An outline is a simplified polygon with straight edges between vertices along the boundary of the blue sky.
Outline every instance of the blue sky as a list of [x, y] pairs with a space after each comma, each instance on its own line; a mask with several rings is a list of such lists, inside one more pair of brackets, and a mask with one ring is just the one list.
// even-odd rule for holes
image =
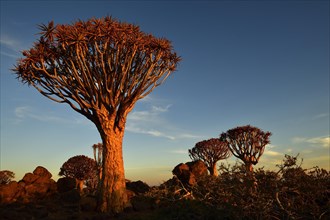
[[[171, 40], [175, 50], [182, 58], [177, 71], [172, 74], [163, 85], [155, 89], [151, 95], [139, 101], [128, 118], [124, 142], [124, 155], [126, 178], [134, 180], [140, 179], [150, 184], [158, 184], [170, 178], [173, 167], [179, 163], [190, 161], [187, 150], [193, 147], [196, 142], [218, 136], [222, 132], [237, 126], [250, 124], [272, 133], [271, 142], [257, 165], [270, 169], [276, 169], [275, 165], [280, 163], [285, 154], [295, 155], [299, 153], [304, 160], [303, 167], [318, 166], [329, 169], [329, 1], [1, 1], [1, 159], [0, 168], [14, 171], [18, 180], [27, 172], [32, 172], [36, 166], [41, 165], [50, 170], [56, 180], [61, 165], [72, 156], [83, 154], [92, 157], [92, 144], [100, 142], [99, 134], [93, 124], [66, 105], [56, 103], [42, 96], [33, 88], [18, 82], [10, 70], [20, 56], [19, 51], [30, 48], [32, 44], [37, 38], [37, 25], [53, 20], [57, 23], [70, 23], [75, 20], [110, 15], [120, 20], [139, 25], [143, 31]], [[233, 162], [236, 158], [230, 158], [227, 162]]]

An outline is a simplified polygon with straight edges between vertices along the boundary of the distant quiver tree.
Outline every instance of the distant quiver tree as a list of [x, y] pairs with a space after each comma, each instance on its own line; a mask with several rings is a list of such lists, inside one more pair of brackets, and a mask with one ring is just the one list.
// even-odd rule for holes
[[230, 156], [230, 152], [229, 150], [226, 142], [222, 141], [218, 138], [212, 138], [207, 140], [201, 141], [195, 144], [193, 148], [188, 150], [190, 158], [195, 161], [196, 160], [201, 160], [205, 163], [208, 168], [210, 175], [217, 176], [218, 176], [217, 167], [217, 162], [220, 160], [226, 159]]
[[23, 51], [24, 58], [19, 60], [14, 70], [20, 80], [36, 88], [41, 94], [58, 103], [66, 103], [79, 113], [83, 115], [95, 124], [100, 134], [103, 146], [102, 177], [98, 194], [98, 203], [97, 207], [99, 211], [117, 213], [122, 211], [127, 203], [122, 146], [127, 115], [133, 109], [136, 102], [149, 94], [167, 78], [176, 68], [180, 58], [173, 50], [171, 42], [163, 38], [158, 38], [140, 31], [138, 26], [117, 21], [110, 16], [99, 19], [93, 18], [86, 21], [77, 21], [71, 24], [64, 24], [54, 25], [54, 21], [40, 25], [41, 35], [39, 39], [30, 50]]
[[246, 169], [248, 173], [253, 173], [253, 165], [257, 164], [264, 151], [266, 145], [270, 143], [269, 137], [271, 136], [271, 132], [265, 132], [258, 128], [248, 125], [242, 126], [231, 129], [226, 132], [221, 134], [220, 137], [221, 140], [227, 142], [230, 150], [234, 156], [240, 159], [245, 163]]
[[103, 147], [102, 143], [99, 143], [92, 145], [94, 158], [94, 160], [95, 160], [98, 172], [98, 181], [100, 181], [102, 176], [102, 157]]
[[11, 171], [7, 170], [1, 170], [0, 173], [0, 185], [5, 184], [7, 184], [12, 181], [12, 179], [16, 178], [15, 177], [15, 173]]
[[84, 181], [88, 181], [90, 179], [94, 179], [97, 175], [97, 169], [95, 161], [93, 159], [83, 155], [79, 155], [70, 158], [64, 163], [60, 169], [59, 176], [63, 176], [68, 177], [75, 178], [77, 182], [77, 187], [80, 192], [82, 191], [84, 183]]

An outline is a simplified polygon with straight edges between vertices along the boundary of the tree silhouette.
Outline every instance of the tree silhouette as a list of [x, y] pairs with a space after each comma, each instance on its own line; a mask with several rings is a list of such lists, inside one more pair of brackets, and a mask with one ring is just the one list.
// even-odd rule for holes
[[245, 126], [238, 127], [228, 130], [227, 132], [220, 135], [220, 139], [227, 142], [230, 150], [234, 156], [240, 159], [245, 163], [247, 172], [252, 174], [253, 170], [253, 165], [257, 164], [264, 151], [266, 145], [270, 143], [269, 137], [271, 136], [271, 132], [265, 132], [256, 127], [251, 126], [247, 125]]
[[224, 142], [217, 138], [211, 138], [213, 139], [206, 140], [196, 143], [195, 147], [191, 149], [189, 149], [189, 155], [192, 160], [201, 160], [206, 164], [211, 175], [216, 176], [218, 176], [217, 168], [216, 165], [219, 160], [225, 159], [229, 157], [230, 156], [230, 152], [229, 150], [226, 142]]
[[1, 170], [0, 173], [0, 185], [4, 184], [8, 184], [15, 176], [14, 172], [7, 170]]
[[65, 162], [60, 169], [59, 175], [62, 176], [68, 177], [75, 178], [77, 182], [77, 187], [81, 193], [83, 187], [84, 181], [86, 181], [90, 179], [95, 179], [95, 178], [97, 174], [97, 169], [96, 164], [94, 160], [86, 156], [83, 155], [80, 155], [72, 157]]
[[171, 42], [163, 38], [157, 38], [149, 34], [142, 33], [138, 26], [117, 21], [110, 16], [99, 19], [94, 18], [86, 21], [79, 20], [72, 24], [56, 25], [51, 21], [46, 25], [40, 25], [41, 36], [31, 49], [23, 52], [24, 59], [19, 61], [14, 70], [20, 80], [36, 88], [41, 94], [54, 101], [68, 104], [76, 111], [83, 115], [95, 124], [100, 134], [103, 146], [102, 175], [98, 198], [98, 210], [102, 212], [109, 212], [117, 213], [122, 211], [127, 202], [122, 150], [122, 145], [127, 115], [133, 108], [136, 102], [151, 93], [155, 87], [161, 85], [168, 76], [175, 70], [180, 59], [172, 49]]

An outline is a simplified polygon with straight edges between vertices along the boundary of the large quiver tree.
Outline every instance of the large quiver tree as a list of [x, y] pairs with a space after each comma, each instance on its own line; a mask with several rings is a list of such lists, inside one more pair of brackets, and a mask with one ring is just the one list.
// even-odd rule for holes
[[258, 128], [248, 125], [242, 126], [231, 129], [226, 132], [221, 134], [219, 138], [223, 141], [226, 141], [228, 145], [230, 150], [234, 156], [242, 160], [245, 164], [247, 172], [251, 174], [253, 171], [253, 165], [257, 164], [264, 151], [266, 145], [270, 143], [269, 137], [271, 136], [271, 132], [265, 132]]
[[158, 86], [175, 70], [180, 59], [173, 50], [170, 41], [153, 37], [140, 31], [139, 27], [134, 25], [120, 22], [110, 17], [99, 19], [91, 19], [87, 21], [78, 21], [72, 24], [56, 25], [52, 22], [47, 25], [40, 25], [41, 36], [31, 49], [23, 52], [24, 58], [20, 60], [14, 70], [21, 81], [35, 87], [41, 94], [59, 103], [67, 103], [76, 111], [83, 115], [95, 124], [102, 138], [103, 150], [103, 160], [102, 177], [99, 190], [98, 203], [98, 209], [103, 212], [109, 211], [116, 213], [121, 212], [127, 203], [125, 188], [125, 180], [122, 153], [122, 143], [127, 115], [133, 108], [137, 100], [141, 99], [149, 94], [154, 88]]
[[216, 165], [219, 160], [227, 159], [230, 155], [230, 152], [227, 145], [227, 142], [222, 141], [218, 138], [212, 138], [207, 140], [201, 141], [195, 144], [193, 148], [188, 150], [190, 158], [195, 161], [198, 160], [202, 160], [207, 166], [211, 176], [218, 176], [217, 167]]

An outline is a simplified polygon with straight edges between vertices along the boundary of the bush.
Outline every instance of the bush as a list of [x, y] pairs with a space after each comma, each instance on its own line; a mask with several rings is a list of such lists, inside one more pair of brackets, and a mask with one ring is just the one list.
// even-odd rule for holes
[[1, 171], [0, 172], [0, 185], [7, 184], [12, 181], [12, 180], [15, 176], [14, 172], [7, 170], [3, 170]]
[[198, 180], [197, 184], [193, 187], [189, 189], [185, 188], [178, 179], [174, 178], [166, 182], [159, 187], [155, 187], [144, 196], [152, 197], [158, 203], [160, 207], [174, 207], [183, 206], [179, 212], [175, 209], [172, 217], [176, 217], [176, 219], [185, 219], [180, 217], [185, 215], [181, 212], [190, 211], [184, 207], [188, 207], [195, 215], [196, 219], [200, 219], [198, 213], [203, 213], [208, 216], [218, 216], [212, 219], [221, 219], [225, 218], [232, 219], [330, 219], [330, 173], [323, 169], [316, 167], [306, 170], [297, 164], [297, 156], [293, 157], [286, 155], [277, 172], [273, 171], [264, 170], [264, 168], [257, 169], [252, 176], [246, 173], [244, 164], [237, 163], [233, 166], [226, 166], [222, 164], [219, 170], [221, 174], [220, 177], [206, 176]]

